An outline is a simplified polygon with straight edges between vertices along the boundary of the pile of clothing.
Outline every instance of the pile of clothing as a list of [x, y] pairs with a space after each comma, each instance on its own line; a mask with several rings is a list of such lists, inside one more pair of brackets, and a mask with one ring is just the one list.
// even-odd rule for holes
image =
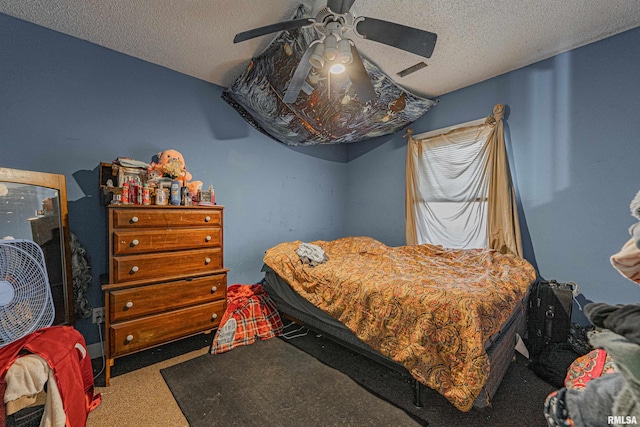
[[303, 264], [309, 265], [313, 267], [321, 264], [329, 260], [328, 256], [326, 254], [322, 248], [314, 244], [308, 243], [301, 243], [296, 251], [296, 252]]
[[[598, 329], [589, 333], [589, 342], [597, 350], [572, 364], [567, 375], [564, 387], [550, 394], [545, 401], [544, 413], [549, 427], [580, 426], [620, 426], [640, 424], [640, 304], [612, 305], [604, 303], [592, 303], [585, 306], [584, 311], [591, 323]], [[612, 265], [625, 277], [640, 284], [640, 222], [630, 228], [631, 239], [611, 259]], [[631, 212], [634, 217], [640, 220], [640, 191], [631, 202]], [[607, 368], [609, 359], [613, 362], [613, 368]]]
[[94, 381], [91, 360], [88, 354], [84, 337], [72, 327], [58, 325], [39, 329], [0, 348], [0, 396], [4, 396], [4, 402], [0, 402], [0, 426], [4, 427], [7, 415], [15, 414], [14, 422], [20, 418], [19, 411], [26, 408], [44, 406], [40, 426], [85, 426], [89, 413], [100, 405], [102, 397], [100, 393], [94, 394]]
[[585, 306], [585, 314], [595, 326], [604, 329], [589, 333], [589, 340], [592, 346], [598, 349], [599, 357], [610, 356], [615, 368], [591, 371], [587, 377], [583, 377], [583, 382], [569, 382], [569, 378], [575, 378], [576, 363], [569, 368], [565, 387], [550, 394], [545, 401], [545, 415], [549, 426], [602, 426], [636, 424], [640, 422], [640, 304], [622, 305], [611, 305], [603, 303], [593, 303]]

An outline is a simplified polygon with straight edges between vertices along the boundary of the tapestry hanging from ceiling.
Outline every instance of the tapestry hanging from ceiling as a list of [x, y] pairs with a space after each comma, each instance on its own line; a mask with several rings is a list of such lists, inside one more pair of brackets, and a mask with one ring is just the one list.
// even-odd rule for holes
[[[262, 53], [252, 59], [246, 69], [232, 85], [223, 91], [222, 98], [232, 106], [254, 127], [261, 132], [286, 145], [303, 146], [322, 144], [350, 143], [394, 133], [415, 121], [434, 106], [436, 102], [412, 94], [399, 86], [370, 61], [363, 57], [363, 62], [375, 89], [376, 99], [366, 103], [360, 103], [346, 74], [332, 75], [312, 69], [302, 90], [295, 103], [285, 104], [282, 99], [295, 70], [309, 44], [318, 38], [313, 28], [303, 28], [298, 30], [282, 31]], [[308, 11], [301, 5], [294, 18], [310, 17]]]

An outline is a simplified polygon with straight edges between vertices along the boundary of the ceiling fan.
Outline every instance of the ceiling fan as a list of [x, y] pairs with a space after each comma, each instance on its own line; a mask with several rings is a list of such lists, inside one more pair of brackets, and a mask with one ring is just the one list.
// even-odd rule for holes
[[355, 0], [327, 0], [327, 7], [319, 11], [315, 17], [290, 20], [277, 23], [239, 33], [234, 37], [234, 44], [279, 31], [297, 29], [305, 27], [314, 28], [320, 37], [309, 45], [295, 71], [283, 98], [283, 102], [288, 103], [295, 102], [312, 67], [318, 69], [327, 69], [334, 74], [345, 70], [360, 101], [364, 103], [375, 99], [376, 95], [373, 85], [353, 41], [345, 36], [351, 31], [355, 35], [407, 51], [430, 59], [438, 36], [434, 33], [391, 22], [367, 17], [354, 17], [350, 10]]

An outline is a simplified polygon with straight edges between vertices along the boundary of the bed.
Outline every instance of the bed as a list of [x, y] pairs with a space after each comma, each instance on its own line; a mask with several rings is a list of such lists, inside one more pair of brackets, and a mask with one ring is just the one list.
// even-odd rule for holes
[[331, 241], [310, 242], [322, 249], [329, 260], [313, 266], [303, 261], [296, 251], [304, 242], [298, 241], [281, 243], [267, 250], [264, 259], [265, 279], [263, 285], [283, 316], [308, 325], [355, 350], [391, 367], [406, 371], [417, 381], [415, 403], [419, 403], [419, 383], [436, 390], [461, 411], [488, 406], [513, 357], [516, 335], [522, 328], [528, 292], [536, 277], [535, 269], [524, 259], [490, 250], [449, 250], [433, 245], [419, 245], [390, 247], [370, 237], [348, 237]]

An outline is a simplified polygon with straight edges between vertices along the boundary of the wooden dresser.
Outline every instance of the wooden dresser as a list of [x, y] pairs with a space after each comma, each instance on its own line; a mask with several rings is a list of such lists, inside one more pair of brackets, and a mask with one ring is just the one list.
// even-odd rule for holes
[[115, 358], [205, 331], [210, 331], [217, 327], [226, 307], [227, 270], [223, 266], [223, 206], [200, 207], [121, 205], [108, 207], [109, 223], [109, 282], [102, 287], [105, 295], [106, 366], [106, 386], [110, 381], [110, 370]]

